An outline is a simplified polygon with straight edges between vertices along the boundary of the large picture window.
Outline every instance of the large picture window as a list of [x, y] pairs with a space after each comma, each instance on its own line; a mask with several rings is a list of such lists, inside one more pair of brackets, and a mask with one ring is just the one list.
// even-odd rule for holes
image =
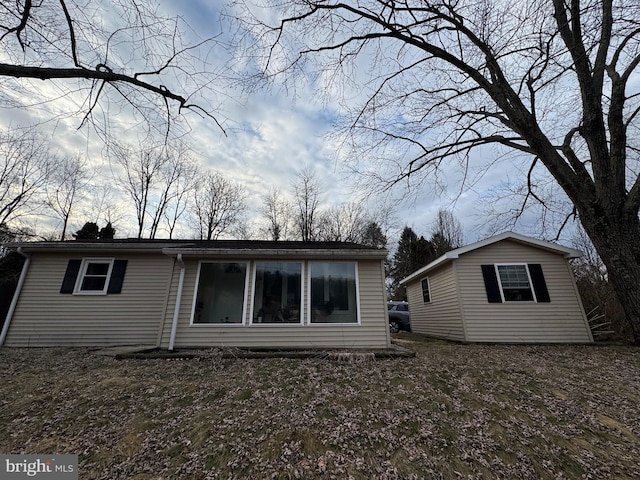
[[311, 262], [310, 267], [310, 281], [311, 289], [310, 293], [311, 305], [311, 323], [358, 323], [356, 268], [355, 263], [347, 262]]
[[252, 322], [266, 324], [301, 323], [301, 310], [302, 296], [301, 292], [302, 278], [302, 264], [298, 262], [282, 262], [260, 261], [255, 264], [254, 298]]
[[193, 324], [242, 324], [244, 317], [244, 307], [246, 303], [246, 291], [247, 267], [246, 263], [208, 263], [202, 262], [200, 266], [193, 318]]

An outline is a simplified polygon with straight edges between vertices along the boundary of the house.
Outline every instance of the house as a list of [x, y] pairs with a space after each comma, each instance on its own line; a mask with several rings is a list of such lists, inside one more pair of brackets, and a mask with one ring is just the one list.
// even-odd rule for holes
[[514, 233], [508, 232], [451, 251], [405, 278], [399, 284], [406, 286], [411, 316], [412, 331], [432, 336], [461, 341], [478, 342], [535, 343], [584, 343], [594, 341], [591, 332], [568, 260], [582, 256], [580, 251]]
[[21, 277], [0, 338], [0, 345], [16, 347], [39, 346], [78, 346], [147, 345], [170, 349], [188, 347], [333, 348], [387, 348], [390, 344], [384, 282], [384, 250], [349, 243], [323, 242], [108, 240], [18, 243], [9, 246], [26, 257]]

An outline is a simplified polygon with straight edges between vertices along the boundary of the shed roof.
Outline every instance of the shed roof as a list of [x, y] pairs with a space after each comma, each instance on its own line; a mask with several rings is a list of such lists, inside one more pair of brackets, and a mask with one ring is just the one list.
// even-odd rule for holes
[[467, 253], [505, 240], [509, 240], [544, 250], [563, 255], [565, 259], [578, 258], [584, 255], [581, 251], [553, 243], [537, 239], [513, 232], [505, 232], [503, 233], [450, 251], [449, 251], [429, 264], [419, 269], [400, 281], [400, 285], [405, 285], [420, 276]]

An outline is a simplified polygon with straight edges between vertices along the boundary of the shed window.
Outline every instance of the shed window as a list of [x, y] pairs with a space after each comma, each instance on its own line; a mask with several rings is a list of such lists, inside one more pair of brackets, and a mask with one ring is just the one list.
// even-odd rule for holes
[[481, 265], [488, 303], [519, 302], [533, 301], [540, 303], [549, 303], [550, 299], [542, 269], [541, 264], [499, 264], [495, 265]]
[[526, 265], [522, 264], [516, 265], [498, 265], [496, 266], [500, 281], [503, 299], [505, 302], [518, 301], [534, 301], [534, 296], [529, 279]]
[[431, 301], [430, 288], [429, 281], [428, 277], [423, 279], [422, 279], [421, 283], [423, 299], [424, 303], [430, 303]]
[[258, 261], [255, 266], [254, 295], [252, 319], [253, 323], [281, 324], [286, 323], [301, 323], [302, 285], [302, 264], [298, 262], [280, 262]]
[[358, 323], [358, 296], [356, 264], [351, 262], [310, 262], [310, 281], [311, 323]]
[[242, 324], [244, 317], [244, 307], [246, 303], [247, 263], [225, 262], [214, 263], [210, 262], [202, 262], [199, 269], [196, 295], [194, 305], [193, 324]]

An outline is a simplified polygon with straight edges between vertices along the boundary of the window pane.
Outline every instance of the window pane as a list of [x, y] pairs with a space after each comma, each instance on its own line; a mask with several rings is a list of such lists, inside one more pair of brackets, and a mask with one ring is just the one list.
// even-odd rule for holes
[[430, 301], [430, 295], [428, 279], [426, 278], [421, 281], [421, 282], [423, 297], [423, 302], [425, 303], [429, 303]]
[[301, 275], [302, 267], [300, 262], [256, 262], [256, 276], [254, 288], [254, 298], [253, 323], [301, 323]]
[[194, 323], [228, 324], [237, 324], [242, 323], [242, 318], [246, 277], [246, 265], [239, 263], [202, 263], [200, 273], [194, 315]]
[[86, 261], [84, 269], [82, 272], [82, 276], [79, 287], [79, 292], [95, 292], [99, 293], [104, 292], [106, 286], [109, 269], [111, 265], [111, 261]]
[[530, 289], [517, 289], [507, 288], [503, 290], [505, 301], [533, 301], [533, 295]]
[[503, 291], [505, 301], [533, 301], [533, 294], [530, 286], [526, 268], [526, 265], [498, 265], [498, 271]]
[[525, 265], [499, 265], [498, 269], [503, 287], [510, 288], [517, 288], [522, 287], [527, 288], [529, 287], [529, 283]]
[[310, 265], [311, 285], [311, 323], [357, 323], [356, 282], [355, 263], [333, 262], [321, 263], [317, 262]]
[[104, 290], [106, 279], [106, 277], [87, 277], [85, 276], [82, 281], [81, 287], [81, 291], [100, 291]]
[[88, 263], [86, 271], [86, 275], [92, 276], [96, 275], [97, 276], [107, 276], [110, 264], [108, 263]]

